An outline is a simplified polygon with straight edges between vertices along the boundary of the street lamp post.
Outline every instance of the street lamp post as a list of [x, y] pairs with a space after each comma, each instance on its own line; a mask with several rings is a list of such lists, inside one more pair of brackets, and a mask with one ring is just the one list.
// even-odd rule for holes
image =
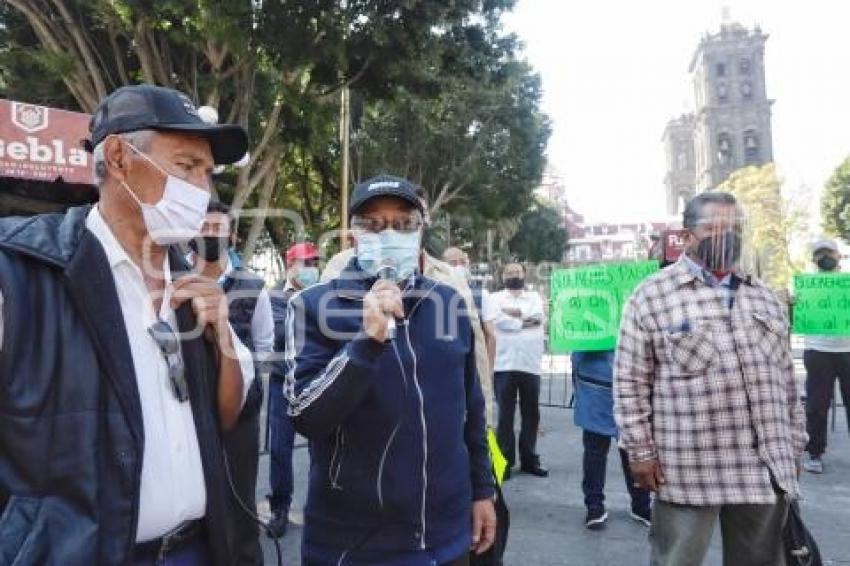
[[341, 247], [344, 249], [348, 247], [347, 231], [348, 233], [349, 168], [350, 134], [350, 99], [348, 86], [344, 86], [341, 90], [340, 113], [340, 133], [341, 155], [340, 186], [340, 210], [341, 220], [340, 224], [342, 236]]

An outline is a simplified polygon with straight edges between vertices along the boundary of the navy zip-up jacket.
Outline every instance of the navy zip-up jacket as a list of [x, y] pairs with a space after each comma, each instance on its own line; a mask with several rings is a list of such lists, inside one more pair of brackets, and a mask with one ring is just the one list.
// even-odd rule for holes
[[402, 552], [435, 549], [465, 538], [463, 549], [470, 547], [472, 501], [493, 498], [494, 485], [486, 439], [484, 405], [474, 359], [472, 331], [463, 300], [451, 287], [417, 275], [403, 293], [404, 319], [398, 322], [395, 339], [382, 344], [364, 335], [362, 328], [363, 298], [375, 281], [364, 274], [354, 258], [339, 278], [311, 287], [294, 296], [289, 304], [286, 391], [296, 429], [312, 441], [312, 461], [306, 510], [305, 543], [347, 551]]

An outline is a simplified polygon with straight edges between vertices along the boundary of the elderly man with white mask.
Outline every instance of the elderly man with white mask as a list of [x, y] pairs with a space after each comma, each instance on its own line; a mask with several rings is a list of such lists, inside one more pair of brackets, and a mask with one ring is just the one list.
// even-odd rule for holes
[[191, 274], [177, 245], [198, 236], [210, 196], [210, 177], [215, 165], [235, 162], [247, 152], [247, 137], [241, 126], [204, 124], [188, 96], [148, 84], [120, 88], [104, 99], [93, 115], [87, 147], [93, 153], [100, 200], [96, 206], [69, 209], [66, 213], [0, 220], [0, 510], [0, 562], [27, 564], [149, 564], [178, 560], [183, 564], [232, 565], [227, 512], [227, 489], [220, 434], [235, 423], [254, 375], [251, 356], [235, 336], [228, 322], [225, 295], [214, 280]]

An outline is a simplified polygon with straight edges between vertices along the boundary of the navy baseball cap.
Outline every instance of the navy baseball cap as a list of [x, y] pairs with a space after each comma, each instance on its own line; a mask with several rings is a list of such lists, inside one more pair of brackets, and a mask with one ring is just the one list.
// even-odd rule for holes
[[160, 131], [182, 132], [203, 137], [209, 141], [215, 164], [229, 164], [241, 160], [248, 148], [247, 134], [241, 126], [230, 124], [208, 124], [202, 120], [190, 98], [181, 92], [168, 88], [147, 84], [120, 87], [109, 95], [99, 104], [88, 125], [92, 137], [83, 144], [89, 152], [109, 135], [148, 129]]
[[379, 197], [395, 197], [407, 201], [415, 208], [424, 214], [423, 204], [418, 194], [419, 187], [410, 181], [400, 177], [382, 174], [355, 185], [349, 207], [349, 216], [353, 215], [369, 201]]

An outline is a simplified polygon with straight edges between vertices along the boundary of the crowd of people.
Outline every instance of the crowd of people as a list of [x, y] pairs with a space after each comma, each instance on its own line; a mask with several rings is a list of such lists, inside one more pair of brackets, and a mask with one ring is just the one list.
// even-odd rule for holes
[[[309, 441], [310, 462], [301, 555], [303, 565], [393, 566], [502, 564], [511, 519], [500, 486], [518, 472], [545, 479], [549, 474], [537, 450], [546, 313], [541, 295], [527, 288], [523, 263], [506, 263], [500, 272], [502, 290], [491, 293], [471, 278], [467, 252], [449, 247], [438, 260], [422, 248], [429, 208], [421, 188], [403, 178], [382, 174], [353, 187], [349, 209], [351, 245], [326, 262], [313, 242], [294, 242], [283, 254], [286, 277], [271, 289], [235, 255], [235, 214], [211, 196], [213, 168], [241, 159], [249, 143], [241, 127], [204, 123], [187, 97], [170, 89], [141, 85], [121, 88], [104, 99], [92, 118], [90, 143], [100, 195], [97, 205], [0, 223], [0, 562], [12, 564], [261, 564], [260, 536], [283, 537], [293, 501], [293, 449], [297, 432]], [[805, 350], [808, 404], [805, 412], [793, 374], [787, 308], [765, 284], [741, 270], [742, 210], [729, 193], [702, 193], [688, 202], [682, 221], [689, 234], [683, 258], [642, 282], [625, 307], [616, 350], [572, 353], [575, 423], [583, 430], [583, 489], [587, 529], [599, 530], [607, 521], [604, 492], [607, 457], [614, 439], [631, 499], [630, 517], [649, 528], [652, 565], [701, 565], [717, 522], [726, 565], [785, 564], [782, 533], [790, 505], [799, 497], [799, 468], [822, 472], [827, 409], [836, 376], [850, 395], [847, 339], [810, 338]], [[263, 384], [268, 374], [270, 522], [262, 524], [256, 510]], [[837, 246], [825, 240], [815, 246], [814, 261], [824, 271], [837, 269]], [[516, 405], [521, 413], [519, 438], [514, 435]]]

